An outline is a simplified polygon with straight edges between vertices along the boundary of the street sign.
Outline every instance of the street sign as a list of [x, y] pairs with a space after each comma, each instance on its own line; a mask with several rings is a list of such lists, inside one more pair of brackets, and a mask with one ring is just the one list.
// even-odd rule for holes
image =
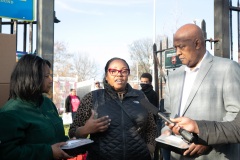
[[180, 60], [176, 54], [176, 50], [174, 49], [170, 50], [166, 50], [165, 53], [165, 69], [176, 68], [181, 66], [182, 64]]
[[0, 0], [0, 17], [5, 18], [15, 19], [20, 20], [33, 21], [34, 19], [34, 1], [36, 0]]

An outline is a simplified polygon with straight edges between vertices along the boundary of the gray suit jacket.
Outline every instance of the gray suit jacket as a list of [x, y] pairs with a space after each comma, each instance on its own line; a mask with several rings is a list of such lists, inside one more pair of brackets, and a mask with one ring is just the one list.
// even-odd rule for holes
[[[197, 120], [224, 121], [232, 121], [240, 109], [240, 68], [239, 64], [235, 62], [228, 59], [212, 56], [209, 52], [203, 60], [196, 78], [195, 80], [182, 115], [179, 116], [184, 116]], [[171, 118], [178, 117], [178, 112], [180, 105], [185, 73], [184, 66], [183, 66], [169, 74], [166, 86], [165, 99], [165, 108], [167, 112], [171, 113], [170, 116]], [[238, 159], [238, 147], [234, 144], [228, 145], [217, 145], [213, 146], [213, 150], [207, 155], [200, 156], [196, 159], [204, 159], [202, 160], [211, 159], [217, 159], [221, 160], [226, 159], [232, 159], [230, 160]], [[175, 159], [184, 159], [184, 157], [179, 157], [178, 155], [174, 155]]]

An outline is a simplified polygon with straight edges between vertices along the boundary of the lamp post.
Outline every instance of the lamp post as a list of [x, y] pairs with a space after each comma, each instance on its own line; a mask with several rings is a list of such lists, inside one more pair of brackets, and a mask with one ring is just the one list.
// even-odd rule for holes
[[153, 46], [152, 59], [153, 67], [152, 72], [153, 80], [152, 82], [154, 90], [158, 93], [156, 94], [159, 94], [158, 77], [158, 73], [157, 66], [156, 60], [157, 62], [157, 53], [156, 38], [156, 0], [154, 0], [153, 11]]
[[154, 55], [156, 50], [156, 6], [155, 8], [156, 4], [156, 0], [152, 0], [154, 1], [153, 4], [153, 46], [152, 61], [153, 66], [152, 68], [152, 72], [153, 80], [152, 82], [154, 90], [156, 90], [155, 75], [155, 66], [154, 68], [155, 59]]

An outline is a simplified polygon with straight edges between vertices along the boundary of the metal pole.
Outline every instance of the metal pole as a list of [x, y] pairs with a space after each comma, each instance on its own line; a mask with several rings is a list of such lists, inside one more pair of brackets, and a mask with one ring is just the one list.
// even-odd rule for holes
[[157, 55], [157, 47], [155, 43], [153, 46], [153, 69], [154, 67], [153, 72], [154, 70], [153, 75], [153, 79], [154, 80], [153, 83], [154, 81], [153, 86], [154, 87], [157, 94], [159, 97], [159, 90], [158, 79], [158, 75], [157, 60], [158, 62]]
[[[159, 51], [160, 57], [160, 62], [159, 66], [160, 72], [160, 97], [159, 98], [160, 100], [163, 99], [163, 93], [162, 88], [163, 90], [162, 81], [163, 76], [162, 69], [162, 56], [163, 52], [160, 52]], [[160, 41], [160, 46], [159, 50], [161, 51], [162, 49], [162, 41]]]
[[0, 33], [2, 33], [2, 18], [0, 18]]
[[38, 0], [37, 3], [37, 54], [43, 58], [49, 60], [49, 61], [53, 66], [53, 62], [54, 42], [54, 1], [52, 0]]
[[24, 24], [23, 37], [23, 51], [26, 52], [26, 48], [27, 38], [27, 24]]
[[[237, 14], [238, 22], [238, 63], [240, 63], [240, 14], [238, 10]], [[239, 7], [240, 7], [239, 2], [239, 0], [238, 0], [237, 5]]]
[[14, 27], [13, 24], [13, 20], [11, 18], [10, 29], [10, 34], [13, 34]]
[[33, 53], [33, 23], [30, 23], [29, 26], [29, 53]]
[[17, 44], [18, 40], [17, 42], [18, 38], [18, 35], [17, 37], [18, 33], [18, 22], [19, 21], [15, 20], [13, 22], [13, 34], [17, 35], [16, 36], [16, 51], [17, 49]]
[[[233, 36], [232, 29], [233, 31], [232, 24], [232, 10], [228, 11], [230, 12], [229, 15], [229, 21], [230, 25], [229, 28], [230, 32], [229, 30], [230, 34], [229, 32], [230, 36], [230, 59], [233, 60]], [[230, 0], [229, 4], [230, 6], [231, 8], [232, 6], [232, 0]]]
[[[53, 56], [54, 54], [54, 0], [38, 0], [37, 3], [37, 46], [36, 51], [37, 49], [37, 54], [43, 58], [46, 59], [52, 64], [51, 69], [53, 72], [54, 60]], [[52, 88], [48, 94], [49, 98], [52, 98], [53, 94], [52, 93], [53, 91]]]
[[156, 0], [154, 0], [153, 11], [153, 44], [157, 43], [156, 42]]
[[229, 0], [214, 0], [214, 39], [218, 39], [219, 40], [218, 43], [214, 43], [214, 55], [217, 56], [226, 58], [230, 58], [230, 53], [229, 55], [230, 48], [229, 29]]
[[156, 69], [155, 62], [156, 64], [155, 59], [155, 54], [157, 53], [156, 50], [157, 52], [156, 46], [156, 42], [155, 44], [156, 38], [156, 11], [155, 7], [156, 3], [156, 0], [154, 0], [153, 9], [153, 49], [152, 58], [153, 62], [151, 63], [153, 63], [152, 72], [153, 81], [152, 82], [154, 90], [156, 91], [157, 87], [156, 89], [156, 72], [155, 74]]

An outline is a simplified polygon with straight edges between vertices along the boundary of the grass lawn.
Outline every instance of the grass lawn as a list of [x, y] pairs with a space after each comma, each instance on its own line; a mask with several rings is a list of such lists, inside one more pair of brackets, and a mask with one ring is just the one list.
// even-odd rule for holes
[[[65, 135], [68, 136], [68, 132], [70, 127], [70, 125], [64, 125]], [[90, 135], [88, 135], [87, 138], [90, 138]]]
[[[68, 136], [68, 132], [70, 127], [70, 123], [69, 125], [63, 125], [64, 127], [65, 135]], [[58, 115], [61, 117], [62, 119], [62, 115]]]
[[64, 125], [65, 135], [68, 136], [68, 132], [70, 127], [70, 125]]

